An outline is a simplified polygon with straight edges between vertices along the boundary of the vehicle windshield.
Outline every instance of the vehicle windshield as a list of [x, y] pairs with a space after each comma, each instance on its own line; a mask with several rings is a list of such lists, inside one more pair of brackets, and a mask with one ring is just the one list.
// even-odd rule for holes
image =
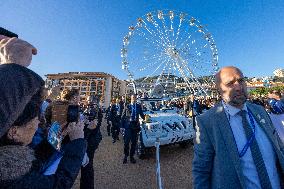
[[159, 111], [168, 110], [172, 110], [173, 108], [170, 103], [171, 102], [163, 99], [140, 99], [141, 104], [143, 108], [144, 113], [145, 112], [148, 111]]

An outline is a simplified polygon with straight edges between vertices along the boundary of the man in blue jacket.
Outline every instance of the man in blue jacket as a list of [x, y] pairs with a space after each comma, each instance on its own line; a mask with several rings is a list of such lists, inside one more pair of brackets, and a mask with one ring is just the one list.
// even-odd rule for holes
[[[137, 137], [140, 130], [139, 118], [139, 114], [142, 119], [144, 119], [144, 116], [141, 105], [136, 102], [136, 95], [132, 95], [131, 98], [131, 103], [126, 106], [123, 111], [122, 116], [122, 122], [121, 126], [124, 131], [125, 135], [124, 136], [124, 156], [125, 154], [123, 161], [124, 164], [127, 163], [127, 159], [130, 154], [130, 163], [136, 163], [136, 161], [134, 158], [135, 150], [137, 142]], [[129, 144], [131, 140], [131, 146], [130, 153], [129, 152]]]

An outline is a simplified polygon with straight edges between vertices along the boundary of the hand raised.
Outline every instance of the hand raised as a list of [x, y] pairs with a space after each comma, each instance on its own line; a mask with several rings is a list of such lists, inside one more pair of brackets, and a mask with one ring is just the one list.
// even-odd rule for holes
[[84, 138], [84, 130], [83, 132], [84, 127], [84, 123], [81, 121], [80, 121], [77, 123], [73, 122], [68, 124], [68, 127], [66, 128], [66, 132], [69, 136], [71, 141], [79, 138]]
[[37, 54], [37, 50], [34, 46], [27, 42], [23, 40], [14, 37], [12, 38], [0, 36], [0, 64], [5, 64], [14, 63], [27, 67], [31, 64], [32, 56]]

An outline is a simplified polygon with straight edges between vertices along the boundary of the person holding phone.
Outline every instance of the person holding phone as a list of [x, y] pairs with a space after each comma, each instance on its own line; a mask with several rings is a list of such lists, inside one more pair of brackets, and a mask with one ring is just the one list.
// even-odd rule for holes
[[0, 187], [8, 189], [11, 188], [38, 188], [42, 189], [47, 188], [71, 188], [79, 172], [86, 148], [86, 143], [84, 139], [83, 128], [79, 127], [69, 127], [67, 134], [70, 138], [71, 142], [66, 147], [63, 156], [55, 174], [47, 176], [41, 173], [42, 162], [35, 156], [35, 151], [27, 146], [31, 141], [39, 122], [38, 118], [42, 101], [42, 92], [44, 85], [43, 79], [37, 74], [26, 67], [30, 65], [32, 55], [36, 54], [36, 49], [30, 44], [18, 38], [1, 35], [1, 28], [0, 31], [0, 176]]

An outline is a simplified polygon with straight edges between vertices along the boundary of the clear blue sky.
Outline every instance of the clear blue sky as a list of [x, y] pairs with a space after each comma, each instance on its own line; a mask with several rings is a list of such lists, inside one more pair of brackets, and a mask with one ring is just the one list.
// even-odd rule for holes
[[110, 73], [121, 79], [127, 79], [126, 74], [121, 68], [120, 50], [122, 46], [122, 40], [128, 30], [129, 26], [136, 23], [136, 19], [150, 11], [157, 10], [170, 9], [185, 12], [199, 19], [201, 23], [206, 24], [208, 29], [213, 35], [219, 51], [219, 63], [221, 67], [227, 65], [234, 65], [242, 69], [246, 76], [258, 76], [271, 75], [276, 68], [284, 68], [284, 0], [278, 0], [88, 0], [73, 1], [67, 0], [20, 0], [2, 0], [0, 8], [0, 25], [18, 34], [22, 38], [28, 41], [38, 48], [38, 55], [33, 58], [33, 64], [29, 67], [42, 76], [48, 73], [54, 73], [76, 71], [100, 71]]

